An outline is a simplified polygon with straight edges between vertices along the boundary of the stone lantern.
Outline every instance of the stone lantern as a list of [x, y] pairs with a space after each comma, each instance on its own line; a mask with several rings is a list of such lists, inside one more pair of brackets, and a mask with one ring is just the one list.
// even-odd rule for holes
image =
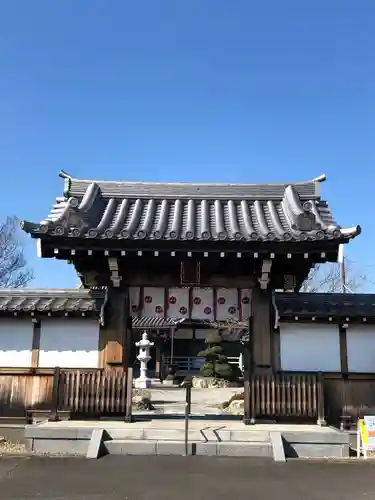
[[150, 353], [150, 349], [154, 344], [154, 342], [150, 342], [146, 331], [145, 330], [140, 341], [136, 343], [136, 347], [140, 348], [139, 349], [139, 353], [137, 358], [140, 362], [140, 377], [135, 380], [135, 388], [151, 388], [151, 380], [147, 376], [147, 364], [151, 358]]

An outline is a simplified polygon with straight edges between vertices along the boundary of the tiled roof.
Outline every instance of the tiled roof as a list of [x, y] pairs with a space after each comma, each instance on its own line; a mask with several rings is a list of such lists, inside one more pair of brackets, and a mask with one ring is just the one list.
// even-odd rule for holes
[[[26, 289], [0, 289], [0, 313], [27, 312], [49, 313], [70, 312], [81, 312], [97, 314], [102, 314], [102, 309], [105, 302], [105, 290], [75, 289]], [[299, 318], [315, 316], [323, 318], [334, 317], [359, 317], [375, 318], [375, 294], [348, 294], [292, 293], [287, 292], [283, 293], [276, 293], [276, 303], [281, 319], [298, 316]], [[171, 318], [144, 317], [140, 318], [133, 318], [133, 328], [137, 329], [146, 328], [168, 328], [172, 326], [178, 326], [179, 321]], [[186, 327], [188, 321], [183, 323]]]
[[49, 313], [70, 312], [99, 313], [104, 302], [104, 293], [101, 291], [91, 291], [87, 289], [0, 289], [0, 313], [19, 312], [28, 312]]
[[178, 322], [170, 318], [163, 318], [153, 317], [145, 317], [137, 318], [133, 317], [132, 324], [132, 328], [137, 329], [147, 328], [151, 328], [160, 329], [174, 327]]
[[298, 316], [299, 318], [315, 316], [317, 317], [326, 318], [330, 316], [335, 317], [362, 317], [375, 318], [375, 294], [357, 294], [321, 293], [305, 293], [297, 294], [285, 292], [276, 294], [276, 303], [280, 317], [283, 318]]
[[57, 199], [49, 216], [40, 223], [22, 222], [22, 228], [37, 238], [43, 235], [77, 237], [98, 239], [237, 241], [280, 241], [331, 240], [344, 241], [354, 237], [360, 232], [359, 226], [349, 229], [343, 229], [336, 224], [326, 202], [320, 200], [320, 183], [325, 177], [307, 182], [270, 184], [206, 184], [122, 182], [76, 180], [62, 173], [65, 178], [64, 196]]

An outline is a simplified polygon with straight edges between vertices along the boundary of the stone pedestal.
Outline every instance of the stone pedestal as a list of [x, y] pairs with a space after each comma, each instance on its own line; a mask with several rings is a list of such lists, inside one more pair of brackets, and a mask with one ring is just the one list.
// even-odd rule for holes
[[135, 379], [135, 380], [134, 384], [135, 388], [144, 389], [148, 389], [152, 387], [151, 379], [139, 377], [140, 378]]

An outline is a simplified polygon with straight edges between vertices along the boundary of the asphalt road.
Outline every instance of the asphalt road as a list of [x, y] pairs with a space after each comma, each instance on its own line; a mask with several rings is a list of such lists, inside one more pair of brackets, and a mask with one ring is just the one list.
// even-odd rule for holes
[[0, 458], [0, 500], [163, 500], [212, 500], [250, 498], [254, 500], [349, 500], [375, 497], [375, 462], [358, 462], [290, 461], [285, 464], [278, 464], [267, 460], [211, 457], [119, 457], [110, 456], [97, 460], [89, 460], [74, 458]]

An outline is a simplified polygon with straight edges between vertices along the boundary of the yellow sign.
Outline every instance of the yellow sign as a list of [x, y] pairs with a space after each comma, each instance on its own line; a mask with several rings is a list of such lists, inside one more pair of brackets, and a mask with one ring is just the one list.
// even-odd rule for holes
[[357, 440], [357, 456], [360, 457], [362, 453], [364, 457], [367, 460], [367, 452], [375, 450], [375, 416], [367, 416], [362, 419], [358, 419]]
[[359, 423], [361, 439], [362, 444], [367, 447], [368, 445], [368, 436], [364, 420], [360, 420]]

